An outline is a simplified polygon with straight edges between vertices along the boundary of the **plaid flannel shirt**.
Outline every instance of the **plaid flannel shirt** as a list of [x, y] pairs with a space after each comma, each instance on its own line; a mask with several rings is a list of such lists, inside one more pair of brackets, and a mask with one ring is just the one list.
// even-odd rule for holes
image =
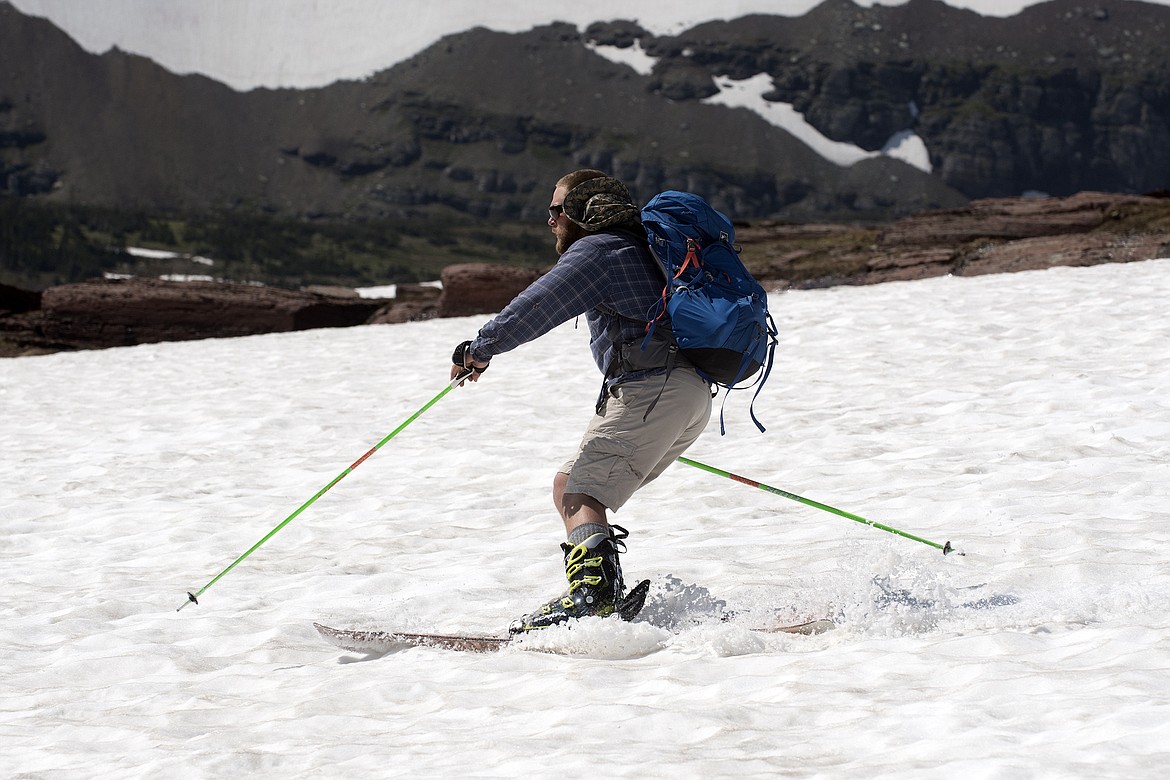
[[[505, 309], [481, 328], [470, 348], [476, 359], [486, 360], [533, 340], [574, 317], [585, 315], [591, 334], [590, 350], [598, 367], [607, 378], [614, 355], [611, 327], [616, 319], [619, 344], [645, 337], [645, 326], [662, 294], [664, 282], [662, 274], [645, 241], [629, 233], [602, 232], [588, 235], [576, 241], [561, 257], [553, 268], [516, 297]], [[607, 379], [606, 388], [634, 378], [661, 373], [662, 368], [618, 374]]]

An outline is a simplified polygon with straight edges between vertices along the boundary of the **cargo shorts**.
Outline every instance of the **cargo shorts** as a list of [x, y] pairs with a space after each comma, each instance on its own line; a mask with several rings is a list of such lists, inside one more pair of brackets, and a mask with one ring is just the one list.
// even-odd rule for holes
[[[569, 476], [565, 492], [587, 494], [612, 511], [616, 511], [640, 488], [656, 478], [694, 442], [705, 428], [710, 418], [712, 402], [711, 386], [688, 366], [679, 366], [672, 371], [664, 386], [662, 376], [653, 376], [622, 383], [612, 390], [603, 412], [593, 417], [583, 436], [575, 456], [563, 465], [559, 471]], [[657, 402], [647, 417], [646, 410], [658, 398]]]

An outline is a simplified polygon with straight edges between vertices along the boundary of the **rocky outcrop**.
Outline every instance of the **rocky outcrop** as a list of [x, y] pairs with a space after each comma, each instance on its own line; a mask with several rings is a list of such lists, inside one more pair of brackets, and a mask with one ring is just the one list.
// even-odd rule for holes
[[444, 273], [444, 292], [432, 285], [398, 284], [394, 299], [362, 299], [351, 291], [297, 291], [253, 285], [210, 282], [176, 282], [142, 278], [101, 280], [51, 287], [42, 293], [0, 285], [0, 358], [67, 350], [115, 347], [157, 342], [188, 340], [368, 324], [391, 324], [447, 316], [496, 313], [541, 273], [537, 270], [490, 264], [451, 265]]
[[7, 341], [16, 344], [22, 351], [108, 347], [332, 327], [345, 327], [364, 323], [383, 302], [240, 284], [205, 282], [171, 282], [147, 279], [114, 279], [51, 287], [42, 294], [40, 309], [1, 319], [0, 324]]
[[950, 274], [971, 275], [1141, 260], [1170, 256], [1170, 198], [1087, 192], [1064, 198], [990, 199], [975, 201], [963, 208], [924, 212], [882, 227], [854, 228], [838, 225], [786, 225], [767, 222], [743, 227], [737, 235], [749, 265], [761, 276], [781, 287], [821, 287], [839, 284], [863, 284], [919, 279]]
[[1170, 230], [1157, 233], [1136, 235], [1100, 234], [1077, 236], [1048, 236], [1024, 239], [998, 244], [990, 244], [959, 255], [952, 271], [955, 275], [966, 276], [1040, 269], [1061, 266], [1085, 266], [1116, 262], [1130, 262], [1170, 256]]
[[1009, 198], [976, 200], [962, 208], [926, 212], [898, 221], [883, 231], [882, 242], [892, 245], [952, 245], [978, 239], [997, 239], [1010, 240], [1070, 233], [1084, 233], [1097, 228], [1115, 215], [1121, 216], [1121, 210], [1155, 200], [1142, 197], [1095, 192], [1086, 192], [1065, 198]]
[[0, 283], [0, 316], [4, 316], [38, 310], [41, 306], [42, 293], [23, 289]]
[[512, 300], [516, 295], [539, 277], [542, 272], [533, 269], [494, 265], [481, 263], [451, 265], [444, 269], [441, 277], [443, 291], [438, 302], [438, 314], [442, 317], [455, 317], [498, 312]]
[[394, 299], [386, 303], [372, 315], [366, 324], [398, 324], [411, 321], [430, 319], [438, 316], [438, 300], [441, 293], [440, 289], [433, 285], [411, 284], [398, 284]]

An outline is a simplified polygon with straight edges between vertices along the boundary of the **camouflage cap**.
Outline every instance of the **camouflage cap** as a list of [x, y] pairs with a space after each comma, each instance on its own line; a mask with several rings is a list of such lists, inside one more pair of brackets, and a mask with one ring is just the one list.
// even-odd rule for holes
[[587, 180], [576, 186], [566, 194], [563, 201], [564, 213], [573, 222], [588, 231], [592, 232], [621, 225], [638, 225], [640, 218], [640, 210], [634, 204], [626, 186], [618, 179], [606, 176]]

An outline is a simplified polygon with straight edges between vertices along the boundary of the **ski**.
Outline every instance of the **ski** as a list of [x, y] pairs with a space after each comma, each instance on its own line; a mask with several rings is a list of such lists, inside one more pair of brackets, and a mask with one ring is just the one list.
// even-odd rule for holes
[[[335, 628], [318, 623], [313, 625], [323, 638], [336, 647], [350, 651], [374, 654], [386, 653], [411, 647], [426, 647], [457, 651], [480, 653], [497, 652], [517, 640], [522, 640], [527, 634], [504, 636], [419, 633]], [[819, 619], [791, 625], [753, 629], [762, 633], [778, 633], [802, 635], [822, 634], [835, 626], [831, 620]]]
[[335, 628], [314, 623], [316, 629], [322, 637], [338, 648], [362, 653], [384, 653], [409, 647], [428, 647], [480, 653], [496, 652], [513, 640], [513, 636], [457, 635], [360, 630]]
[[830, 619], [817, 619], [800, 623], [768, 628], [756, 628], [751, 630], [761, 633], [781, 633], [811, 636], [821, 634], [833, 629], [837, 625]]

